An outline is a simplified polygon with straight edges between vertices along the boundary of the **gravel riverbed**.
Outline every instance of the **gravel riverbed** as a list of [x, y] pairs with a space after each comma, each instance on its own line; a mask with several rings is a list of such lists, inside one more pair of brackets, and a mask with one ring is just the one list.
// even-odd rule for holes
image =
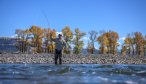
[[[104, 54], [95, 54], [85, 55], [81, 54], [77, 55], [73, 54], [64, 54], [62, 58], [63, 62], [63, 64], [146, 64], [146, 56], [127, 56], [115, 55], [115, 56], [107, 54], [103, 55]], [[11, 63], [18, 64], [27, 63], [34, 64], [32, 63], [39, 64], [47, 64], [45, 63], [53, 64], [54, 62], [54, 54], [49, 54], [46, 53], [42, 54], [0, 54], [0, 63], [7, 64]]]

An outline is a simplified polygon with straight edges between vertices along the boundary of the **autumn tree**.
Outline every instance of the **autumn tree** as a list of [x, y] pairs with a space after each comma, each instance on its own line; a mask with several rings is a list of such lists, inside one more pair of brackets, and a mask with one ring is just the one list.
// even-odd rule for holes
[[125, 45], [127, 49], [126, 50], [130, 56], [131, 53], [131, 51], [133, 56], [135, 52], [135, 47], [134, 49], [135, 43], [135, 39], [133, 33], [132, 34], [128, 34], [124, 41], [124, 45]]
[[[48, 47], [48, 51], [51, 53], [54, 53], [55, 51], [55, 44], [51, 39], [50, 41], [50, 36], [49, 38], [50, 42]], [[54, 29], [50, 31], [50, 35], [52, 35], [52, 38], [56, 38], [56, 30]]]
[[44, 38], [44, 43], [45, 47], [43, 48], [45, 48], [45, 52], [52, 53], [53, 53], [55, 49], [55, 45], [53, 41], [51, 41], [50, 37], [52, 33], [52, 37], [55, 38], [56, 38], [56, 30], [54, 29], [51, 30], [50, 28], [44, 28], [43, 31], [44, 36], [43, 40]]
[[119, 47], [118, 41], [119, 37], [118, 33], [113, 31], [110, 31], [106, 33], [107, 35], [107, 37], [109, 41], [108, 40], [109, 44], [109, 49], [111, 50], [107, 51], [113, 54], [116, 54], [117, 50], [118, 45]]
[[71, 39], [73, 38], [73, 34], [69, 26], [66, 26], [66, 27], [62, 29], [62, 34], [63, 32], [64, 39], [67, 44], [67, 48], [63, 51], [68, 54], [70, 53], [70, 51], [71, 48], [69, 44], [71, 43]]
[[40, 53], [41, 51], [42, 53], [42, 39], [44, 34], [43, 33], [43, 29], [41, 27], [35, 26], [31, 26], [31, 28], [29, 29], [33, 36], [32, 41], [34, 47], [36, 47], [36, 52]]
[[27, 50], [26, 50], [28, 54], [29, 50], [29, 49], [31, 45], [31, 31], [30, 33], [29, 29], [27, 29], [24, 31], [25, 39], [24, 41], [26, 45], [25, 46]]
[[101, 54], [105, 54], [107, 49], [108, 39], [105, 35], [106, 34], [102, 34], [97, 38], [97, 42], [98, 41], [100, 45], [99, 49]]
[[122, 56], [126, 56], [126, 48], [127, 50], [126, 46], [122, 45], [122, 47], [121, 52]]
[[16, 29], [15, 33], [17, 36], [17, 42], [16, 46], [19, 50], [19, 51], [23, 53], [27, 51], [28, 50], [29, 42], [28, 40], [30, 35], [30, 31], [28, 29], [24, 30], [20, 29]]
[[133, 32], [135, 33], [128, 34], [124, 41], [124, 43], [127, 48], [128, 53], [130, 56], [132, 50], [132, 55], [136, 55], [134, 54], [142, 56], [145, 55], [145, 51], [146, 45], [145, 46], [146, 43], [145, 36], [143, 36], [141, 32]]
[[75, 35], [74, 33], [75, 37], [73, 40], [73, 43], [75, 46], [73, 50], [75, 54], [77, 54], [81, 53], [81, 51], [83, 47], [84, 43], [81, 39], [82, 37], [86, 35], [86, 34], [82, 32], [77, 28], [75, 30]]
[[87, 52], [90, 53], [92, 52], [92, 49], [93, 47], [89, 41], [88, 40], [87, 47]]
[[[131, 38], [127, 37], [126, 39], [125, 37], [124, 43], [126, 47], [126, 52], [127, 54], [127, 51], [130, 56], [131, 49], [130, 45], [132, 44], [130, 42]], [[124, 47], [123, 46], [123, 48], [124, 48]]]
[[90, 42], [88, 42], [88, 52], [89, 50], [91, 54], [93, 54], [95, 49], [94, 43], [96, 40], [97, 36], [97, 32], [94, 30], [93, 30], [89, 32], [90, 35], [89, 40], [90, 38]]
[[146, 34], [144, 37], [143, 46], [144, 52], [144, 56], [146, 56]]
[[49, 28], [44, 28], [43, 30], [44, 38], [44, 42], [45, 48], [44, 46], [45, 50], [44, 51], [49, 53], [50, 51], [51, 53], [51, 48], [53, 47], [50, 46], [51, 42], [50, 37], [51, 29]]
[[44, 28], [43, 31], [43, 37], [44, 35], [43, 41], [44, 39], [43, 45], [43, 49], [44, 47], [43, 52], [47, 53], [45, 52], [49, 52], [47, 51], [48, 49], [47, 50], [48, 43], [49, 41], [47, 37], [48, 37], [48, 31], [51, 29], [47, 28], [49, 29]]
[[97, 39], [98, 43], [99, 41], [100, 46], [100, 50], [102, 54], [108, 53], [115, 54], [116, 54], [117, 50], [118, 45], [119, 46], [118, 42], [119, 36], [117, 32], [111, 31], [107, 31], [109, 32], [103, 32]]
[[144, 42], [144, 38], [141, 32], [135, 32], [134, 35], [135, 33], [135, 38], [136, 50], [136, 54], [139, 55], [144, 55], [144, 51], [143, 46]]

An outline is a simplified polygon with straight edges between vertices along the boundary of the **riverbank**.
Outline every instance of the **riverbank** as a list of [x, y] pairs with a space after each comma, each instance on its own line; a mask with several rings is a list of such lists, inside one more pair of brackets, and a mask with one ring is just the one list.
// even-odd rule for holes
[[[117, 56], [110, 55], [96, 54], [90, 55], [86, 55], [78, 54], [80, 55], [71, 54], [69, 55], [63, 55], [62, 60], [63, 60], [63, 64], [146, 64], [146, 56], [125, 56], [115, 55]], [[0, 63], [8, 64], [15, 63], [13, 64], [17, 63], [18, 64], [27, 63], [34, 64], [32, 63], [39, 64], [47, 64], [45, 63], [53, 64], [54, 62], [54, 54], [48, 54], [44, 53], [46, 54], [0, 54]]]

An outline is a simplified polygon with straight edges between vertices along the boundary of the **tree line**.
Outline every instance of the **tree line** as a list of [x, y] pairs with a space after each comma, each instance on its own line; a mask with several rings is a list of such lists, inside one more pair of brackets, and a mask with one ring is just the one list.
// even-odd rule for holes
[[[94, 30], [89, 31], [88, 33], [82, 32], [77, 27], [73, 32], [69, 26], [65, 26], [62, 30], [62, 32], [64, 39], [67, 44], [67, 48], [64, 49], [64, 53], [69, 54], [70, 54], [72, 50], [71, 46], [72, 44], [74, 45], [73, 52], [74, 54], [78, 54], [81, 53], [82, 50], [84, 45], [84, 41], [81, 39], [87, 34], [89, 34], [89, 39], [87, 49], [88, 53], [93, 54], [95, 51], [95, 47], [94, 43], [97, 42], [98, 42], [99, 46], [99, 54], [113, 54], [113, 55], [117, 54], [118, 50], [118, 46], [120, 45], [118, 42], [119, 38], [119, 34], [117, 32], [109, 30], [110, 31], [100, 31], [98, 32]], [[50, 37], [51, 33], [53, 38], [57, 38], [56, 33], [57, 33], [55, 29], [47, 28], [42, 28], [38, 26], [32, 26], [29, 28], [24, 30], [20, 29], [16, 29], [15, 34], [17, 34], [17, 42], [16, 46], [19, 50], [20, 52], [24, 53], [29, 51], [30, 49], [32, 53], [54, 53], [55, 47], [55, 43], [52, 41], [51, 41]], [[144, 35], [140, 32], [132, 32], [134, 33], [127, 34], [127, 36], [124, 41], [124, 43], [120, 46], [122, 46], [121, 53], [123, 56], [130, 55], [138, 55], [145, 56], [146, 54], [146, 35]]]

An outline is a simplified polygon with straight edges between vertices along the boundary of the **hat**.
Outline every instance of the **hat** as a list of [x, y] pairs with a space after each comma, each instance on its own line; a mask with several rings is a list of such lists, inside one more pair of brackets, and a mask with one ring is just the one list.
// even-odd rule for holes
[[60, 36], [62, 36], [62, 34], [57, 35]]

